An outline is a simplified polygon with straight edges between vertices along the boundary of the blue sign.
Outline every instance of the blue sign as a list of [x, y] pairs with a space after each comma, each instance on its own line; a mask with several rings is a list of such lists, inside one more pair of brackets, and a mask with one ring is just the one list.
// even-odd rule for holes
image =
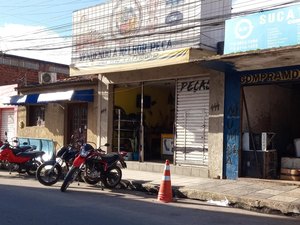
[[274, 48], [300, 44], [300, 5], [294, 5], [289, 7], [266, 11], [232, 19], [225, 21], [225, 33], [224, 54], [243, 52], [253, 50], [258, 50]]

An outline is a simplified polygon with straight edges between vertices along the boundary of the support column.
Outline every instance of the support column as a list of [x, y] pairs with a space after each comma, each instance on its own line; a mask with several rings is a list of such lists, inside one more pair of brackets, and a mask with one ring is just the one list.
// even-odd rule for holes
[[225, 74], [225, 96], [224, 119], [224, 165], [224, 179], [237, 179], [239, 174], [239, 166], [240, 144], [241, 118], [241, 91], [240, 78], [239, 74], [233, 71], [227, 71]]

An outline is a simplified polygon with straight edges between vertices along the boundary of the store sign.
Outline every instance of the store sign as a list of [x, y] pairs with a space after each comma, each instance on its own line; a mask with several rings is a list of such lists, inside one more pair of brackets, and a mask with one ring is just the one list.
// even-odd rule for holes
[[241, 84], [244, 85], [260, 84], [273, 82], [277, 82], [296, 81], [296, 80], [299, 81], [300, 79], [300, 70], [298, 69], [292, 69], [294, 70], [289, 70], [273, 71], [263, 72], [251, 74], [246, 74], [242, 76], [241, 77]]
[[209, 90], [209, 80], [192, 80], [190, 81], [186, 81], [179, 83], [179, 88], [178, 92], [183, 92], [181, 91], [190, 92], [196, 92]]
[[179, 49], [169, 50], [158, 52], [153, 52], [146, 55], [128, 56], [126, 58], [122, 58], [111, 60], [94, 61], [85, 63], [84, 66], [81, 63], [81, 67], [70, 66], [70, 72], [73, 76], [80, 75], [107, 73], [119, 71], [125, 71], [143, 69], [148, 68], [152, 68], [162, 66], [173, 65], [177, 65], [183, 63], [188, 63], [190, 60], [190, 53], [191, 49], [187, 48], [182, 48], [184, 49]]
[[289, 7], [267, 11], [227, 20], [225, 24], [225, 39], [224, 54], [228, 54], [253, 50], [257, 50], [296, 45], [300, 43], [300, 4]]
[[114, 0], [101, 4], [88, 8], [73, 12], [73, 39], [72, 62], [73, 67], [81, 67], [111, 65], [119, 65], [138, 62], [146, 62], [158, 57], [156, 53], [177, 49], [189, 47], [199, 47], [200, 23], [201, 1], [195, 0], [166, 0], [162, 1], [156, 0]]

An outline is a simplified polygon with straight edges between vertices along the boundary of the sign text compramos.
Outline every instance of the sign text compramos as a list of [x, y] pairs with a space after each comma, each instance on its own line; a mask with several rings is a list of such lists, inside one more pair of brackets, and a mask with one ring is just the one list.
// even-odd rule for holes
[[257, 73], [251, 74], [246, 74], [241, 76], [241, 84], [243, 85], [247, 85], [260, 84], [274, 82], [280, 82], [287, 81], [300, 80], [300, 69], [291, 69], [291, 70], [271, 71]]

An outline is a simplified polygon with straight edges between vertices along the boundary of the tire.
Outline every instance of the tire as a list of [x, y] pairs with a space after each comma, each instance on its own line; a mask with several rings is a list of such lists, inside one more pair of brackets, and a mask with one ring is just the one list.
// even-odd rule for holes
[[114, 167], [108, 168], [110, 169], [106, 172], [104, 177], [102, 181], [105, 187], [108, 188], [113, 188], [117, 186], [120, 182], [122, 177], [122, 173], [121, 169], [117, 166], [112, 166]]
[[92, 185], [94, 185], [98, 183], [102, 179], [98, 178], [93, 179], [95, 178], [91, 178], [88, 176], [84, 176], [82, 172], [81, 176], [82, 180], [86, 183]]
[[78, 175], [79, 171], [79, 168], [74, 167], [70, 169], [65, 177], [63, 182], [61, 188], [60, 188], [62, 192], [65, 192], [71, 183], [75, 180]]
[[36, 160], [32, 160], [31, 165], [27, 168], [26, 169], [27, 174], [31, 176], [35, 176], [36, 174], [37, 169], [41, 164], [41, 162]]
[[90, 174], [85, 170], [86, 171], [82, 171], [80, 175], [81, 180], [88, 184], [93, 185], [94, 185], [101, 181], [101, 178], [97, 176], [95, 177], [90, 176]]
[[43, 163], [41, 166], [39, 166], [36, 172], [36, 177], [40, 183], [46, 186], [50, 186], [58, 182], [58, 181], [62, 175], [62, 169], [60, 165], [59, 164], [55, 164], [55, 162], [49, 162], [51, 161]]

